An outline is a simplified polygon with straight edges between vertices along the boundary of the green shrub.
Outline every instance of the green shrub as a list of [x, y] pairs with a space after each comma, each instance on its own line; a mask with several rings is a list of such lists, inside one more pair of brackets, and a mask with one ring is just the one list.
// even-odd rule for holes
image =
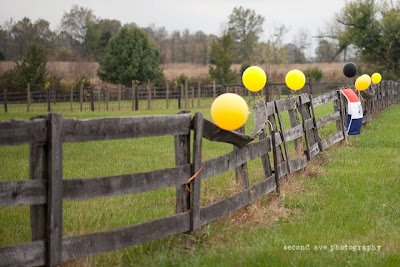
[[386, 70], [382, 72], [382, 79], [385, 80], [398, 80], [398, 78], [394, 71], [392, 70]]
[[185, 80], [189, 79], [188, 78], [185, 74], [182, 73], [177, 79], [177, 83], [183, 85], [185, 84]]
[[9, 70], [0, 75], [0, 90], [7, 89], [9, 93], [10, 92], [15, 91], [20, 91], [27, 87], [21, 88], [21, 87], [18, 81], [19, 81], [20, 75], [17, 68], [15, 68], [10, 70]]
[[311, 80], [314, 81], [320, 81], [323, 77], [323, 73], [321, 69], [317, 67], [308, 67], [304, 72], [305, 76]]

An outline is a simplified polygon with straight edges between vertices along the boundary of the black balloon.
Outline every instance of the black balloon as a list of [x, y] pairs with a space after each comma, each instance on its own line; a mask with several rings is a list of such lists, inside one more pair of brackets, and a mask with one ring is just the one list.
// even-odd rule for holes
[[346, 77], [350, 78], [355, 76], [357, 72], [358, 69], [356, 64], [352, 62], [348, 62], [350, 63], [346, 63], [343, 69], [343, 72]]

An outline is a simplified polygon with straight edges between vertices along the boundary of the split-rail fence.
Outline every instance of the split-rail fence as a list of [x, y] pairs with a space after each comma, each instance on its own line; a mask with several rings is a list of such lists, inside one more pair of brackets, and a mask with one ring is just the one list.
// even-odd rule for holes
[[[33, 118], [29, 121], [16, 121], [0, 122], [0, 145], [4, 146], [24, 144], [30, 144], [30, 169], [29, 180], [23, 181], [0, 182], [0, 207], [22, 205], [29, 205], [32, 241], [0, 248], [0, 266], [12, 266], [17, 265], [32, 266], [43, 265], [54, 266], [69, 260], [111, 251], [176, 234], [193, 231], [206, 224], [234, 212], [273, 191], [278, 191], [281, 178], [306, 167], [308, 162], [322, 151], [346, 138], [345, 126], [346, 122], [346, 102], [337, 90], [317, 97], [307, 94], [267, 103], [260, 99], [254, 107], [255, 125], [253, 133], [249, 136], [242, 133], [221, 130], [211, 122], [203, 118], [202, 113], [196, 113], [193, 118], [189, 112], [172, 115], [91, 119], [85, 120], [65, 119], [59, 114]], [[85, 179], [62, 179], [63, 143], [129, 138], [159, 136], [174, 135], [175, 157], [176, 167], [151, 172]], [[176, 215], [112, 230], [67, 237], [62, 237], [63, 225], [63, 200], [81, 200], [131, 194], [161, 189], [176, 186]], [[201, 181], [236, 168], [236, 179], [242, 186], [242, 190], [234, 195], [207, 206], [201, 206]], [[362, 98], [364, 109], [364, 123], [372, 120], [372, 115], [392, 104], [400, 102], [400, 87], [398, 82], [385, 81], [370, 90]], [[206, 161], [201, 160], [203, 138], [232, 144], [236, 147], [232, 152]], [[248, 170], [243, 167], [247, 162], [261, 157], [265, 178], [261, 181], [250, 187]], [[334, 113], [316, 120], [314, 107], [333, 101]], [[336, 123], [336, 132], [323, 140], [318, 130], [330, 123]], [[285, 129], [281, 118], [284, 112], [289, 113], [291, 128]], [[295, 157], [289, 154], [288, 144], [292, 140], [298, 152]], [[186, 185], [190, 177], [194, 177], [190, 182], [188, 191]], [[191, 142], [191, 131], [195, 136]]]

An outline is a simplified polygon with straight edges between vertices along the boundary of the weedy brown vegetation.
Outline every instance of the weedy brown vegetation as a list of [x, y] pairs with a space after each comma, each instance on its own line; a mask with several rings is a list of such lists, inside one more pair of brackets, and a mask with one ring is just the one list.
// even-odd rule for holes
[[[100, 65], [96, 62], [71, 62], [51, 61], [47, 63], [48, 72], [62, 78], [62, 81], [68, 83], [73, 82], [82, 77], [89, 79], [93, 82], [100, 81], [97, 75], [97, 70]], [[317, 67], [321, 69], [323, 73], [323, 80], [331, 82], [338, 81], [344, 81], [344, 77], [342, 73], [343, 63], [339, 62], [337, 63], [321, 63], [299, 64], [286, 64], [274, 65], [269, 68], [268, 81], [279, 82], [284, 82], [285, 76], [288, 71], [292, 69], [298, 69], [303, 71], [311, 67]], [[162, 65], [166, 79], [169, 80], [176, 80], [179, 76], [183, 74], [190, 79], [209, 79], [208, 71], [210, 66], [188, 63], [172, 63]], [[3, 62], [0, 62], [0, 74], [15, 67], [15, 63], [10, 61]], [[239, 72], [241, 65], [239, 64], [234, 64], [231, 68]]]

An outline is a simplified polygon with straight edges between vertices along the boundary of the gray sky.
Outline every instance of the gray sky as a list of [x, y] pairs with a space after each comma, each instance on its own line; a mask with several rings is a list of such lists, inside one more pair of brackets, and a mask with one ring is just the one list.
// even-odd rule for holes
[[233, 8], [241, 5], [246, 8], [254, 9], [257, 14], [264, 16], [266, 20], [263, 39], [267, 39], [269, 35], [273, 33], [273, 28], [282, 24], [290, 28], [284, 42], [291, 42], [298, 31], [302, 29], [307, 29], [310, 37], [317, 34], [319, 29], [324, 29], [326, 23], [330, 22], [335, 14], [344, 6], [346, 0], [250, 0], [246, 1], [240, 0], [171, 0], [167, 1], [157, 0], [66, 0], [0, 0], [0, 24], [9, 19], [19, 20], [25, 16], [33, 20], [40, 18], [48, 20], [53, 30], [57, 29], [64, 11], [68, 11], [74, 3], [92, 9], [97, 17], [119, 20], [123, 23], [135, 22], [139, 26], [144, 27], [154, 24], [158, 27], [165, 26], [168, 31], [188, 29], [192, 32], [200, 30], [208, 34], [214, 34], [220, 36], [224, 25]]

